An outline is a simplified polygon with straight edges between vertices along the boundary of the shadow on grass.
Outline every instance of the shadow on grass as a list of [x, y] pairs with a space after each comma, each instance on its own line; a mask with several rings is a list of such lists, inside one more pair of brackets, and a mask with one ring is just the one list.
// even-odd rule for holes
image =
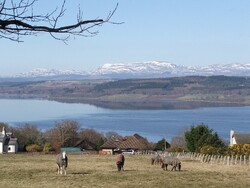
[[137, 171], [139, 170], [124, 170], [122, 171], [120, 172], [128, 172]]
[[177, 173], [186, 172], [189, 170], [183, 170], [177, 171], [179, 170], [174, 171], [168, 170], [163, 170], [163, 172]]
[[69, 174], [78, 175], [88, 175], [92, 173], [86, 172], [74, 172]]

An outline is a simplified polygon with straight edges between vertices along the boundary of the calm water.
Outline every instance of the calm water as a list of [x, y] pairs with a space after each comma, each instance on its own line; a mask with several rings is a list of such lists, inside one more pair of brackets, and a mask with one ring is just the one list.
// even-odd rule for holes
[[130, 135], [137, 133], [147, 138], [151, 141], [157, 141], [165, 137], [170, 141], [172, 137], [180, 134], [192, 125], [203, 123], [207, 125], [219, 134], [220, 137], [229, 141], [229, 132], [232, 128], [238, 133], [250, 132], [250, 107], [227, 107], [203, 108], [188, 110], [114, 110], [101, 108], [86, 104], [73, 104], [42, 100], [10, 100], [0, 99], [0, 122], [5, 122], [12, 126], [19, 126], [28, 123], [35, 125], [42, 130], [45, 130], [54, 127], [55, 123], [64, 120], [76, 120], [82, 128], [92, 128], [100, 132], [104, 132], [114, 131], [122, 135]]

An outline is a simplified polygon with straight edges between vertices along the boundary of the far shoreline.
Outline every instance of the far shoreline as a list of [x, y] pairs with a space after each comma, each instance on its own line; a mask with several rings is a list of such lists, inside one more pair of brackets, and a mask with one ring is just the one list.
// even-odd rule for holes
[[155, 100], [143, 101], [145, 100], [137, 101], [104, 101], [91, 99], [91, 100], [87, 99], [69, 98], [52, 98], [28, 96], [2, 97], [1, 95], [0, 99], [3, 100], [3, 99], [10, 100], [44, 100], [53, 101], [62, 103], [77, 104], [77, 103], [84, 104], [94, 105], [94, 106], [103, 108], [107, 109], [134, 110], [182, 110], [195, 109], [211, 107], [239, 107], [250, 106], [245, 104], [239, 103], [227, 102], [229, 103], [221, 102], [199, 101], [191, 101], [169, 100]]

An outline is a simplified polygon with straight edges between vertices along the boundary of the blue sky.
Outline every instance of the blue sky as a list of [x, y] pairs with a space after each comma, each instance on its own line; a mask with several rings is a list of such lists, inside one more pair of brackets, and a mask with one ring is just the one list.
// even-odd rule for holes
[[[115, 22], [125, 22], [121, 25], [117, 25], [107, 24], [97, 29], [101, 32], [95, 37], [80, 37], [72, 38], [66, 45], [60, 41], [55, 40], [47, 34], [38, 34], [38, 36], [23, 37], [24, 43], [18, 43], [3, 39], [1, 39], [0, 51], [1, 55], [0, 66], [0, 75], [10, 75], [31, 70], [37, 68], [73, 69], [90, 71], [106, 63], [129, 63], [155, 60], [162, 61], [166, 61], [180, 65], [208, 65], [217, 64], [240, 63], [245, 64], [250, 62], [250, 0], [153, 0], [149, 1], [141, 0], [109, 0], [105, 1], [95, 0], [68, 0], [66, 3], [67, 11], [62, 23], [68, 24], [76, 18], [76, 13], [79, 3], [84, 14], [84, 19], [105, 18], [112, 9], [119, 3], [118, 9], [112, 19]], [[40, 11], [50, 11], [62, 3], [62, 0], [40, 0], [38, 6], [35, 10]]]

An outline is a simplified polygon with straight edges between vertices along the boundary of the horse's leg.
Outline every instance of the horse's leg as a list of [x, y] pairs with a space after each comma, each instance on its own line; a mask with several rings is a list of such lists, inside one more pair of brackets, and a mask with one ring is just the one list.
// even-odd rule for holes
[[66, 175], [66, 167], [64, 166], [63, 165], [64, 175]]
[[57, 169], [58, 175], [60, 172], [60, 168], [58, 164], [57, 165]]
[[174, 164], [171, 170], [171, 171], [176, 170], [176, 166]]
[[64, 173], [63, 172], [63, 167], [61, 165], [60, 170], [60, 174]]
[[124, 171], [124, 163], [122, 163], [121, 170]]

